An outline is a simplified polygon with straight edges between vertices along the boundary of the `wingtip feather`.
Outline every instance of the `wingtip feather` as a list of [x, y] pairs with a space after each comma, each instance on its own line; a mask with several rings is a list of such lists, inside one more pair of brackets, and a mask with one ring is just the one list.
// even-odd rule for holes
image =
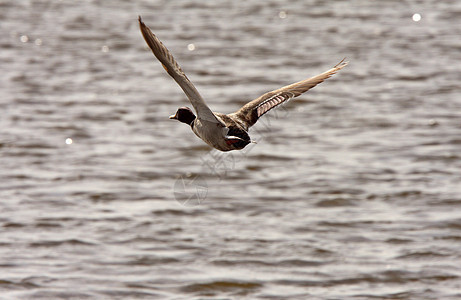
[[346, 61], [347, 58], [345, 56], [339, 63], [334, 66], [334, 68], [338, 68], [340, 69], [348, 65], [349, 61]]

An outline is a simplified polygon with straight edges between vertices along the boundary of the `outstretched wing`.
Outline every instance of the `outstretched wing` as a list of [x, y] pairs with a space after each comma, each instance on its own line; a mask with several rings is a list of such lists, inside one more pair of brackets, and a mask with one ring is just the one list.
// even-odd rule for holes
[[259, 118], [270, 110], [287, 101], [304, 93], [333, 75], [338, 71], [345, 67], [348, 63], [343, 60], [342, 61], [329, 70], [323, 73], [308, 79], [303, 80], [264, 94], [256, 99], [248, 103], [236, 112], [234, 114], [248, 126], [246, 129], [255, 124]]
[[181, 68], [167, 48], [163, 44], [144, 23], [139, 15], [139, 23], [142, 34], [146, 42], [156, 57], [170, 76], [175, 80], [182, 89], [190, 101], [200, 119], [221, 124], [221, 122], [216, 118], [195, 87], [187, 77]]

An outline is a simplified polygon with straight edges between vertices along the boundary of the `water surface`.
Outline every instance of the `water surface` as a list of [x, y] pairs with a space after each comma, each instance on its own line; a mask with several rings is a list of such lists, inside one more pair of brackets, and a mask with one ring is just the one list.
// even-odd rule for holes
[[[225, 1], [4, 1], [0, 3], [0, 252], [0, 299], [457, 299], [461, 297], [461, 172], [461, 91], [459, 85], [461, 78], [461, 3], [454, 1]], [[325, 71], [346, 56], [351, 64], [326, 82], [261, 119], [249, 134], [258, 142], [239, 152], [221, 153], [210, 149], [184, 125], [167, 119], [180, 106], [188, 105], [185, 96], [148, 50], [137, 26], [139, 14], [173, 53], [214, 111], [229, 113], [260, 94]], [[414, 22], [414, 13], [422, 17]]]

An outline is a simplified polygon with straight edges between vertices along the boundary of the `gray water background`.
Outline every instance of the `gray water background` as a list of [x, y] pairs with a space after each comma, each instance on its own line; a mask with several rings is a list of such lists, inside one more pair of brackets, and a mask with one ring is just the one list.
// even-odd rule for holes
[[[103, 1], [62, 1], [0, 1], [0, 299], [461, 299], [461, 1]], [[173, 53], [213, 110], [229, 113], [265, 92], [325, 71], [346, 56], [351, 64], [332, 78], [261, 119], [249, 133], [257, 142], [241, 152], [214, 152], [184, 125], [167, 119], [179, 107], [190, 103], [148, 50], [137, 25], [139, 14]], [[419, 22], [412, 20], [415, 13], [422, 15]]]

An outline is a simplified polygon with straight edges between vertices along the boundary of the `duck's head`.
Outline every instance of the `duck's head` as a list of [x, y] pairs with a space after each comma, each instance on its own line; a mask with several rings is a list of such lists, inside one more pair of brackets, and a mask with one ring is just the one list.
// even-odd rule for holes
[[175, 119], [183, 123], [185, 123], [189, 125], [191, 125], [193, 121], [194, 121], [196, 117], [195, 115], [190, 108], [186, 107], [179, 107], [175, 115], [170, 116], [169, 119]]

